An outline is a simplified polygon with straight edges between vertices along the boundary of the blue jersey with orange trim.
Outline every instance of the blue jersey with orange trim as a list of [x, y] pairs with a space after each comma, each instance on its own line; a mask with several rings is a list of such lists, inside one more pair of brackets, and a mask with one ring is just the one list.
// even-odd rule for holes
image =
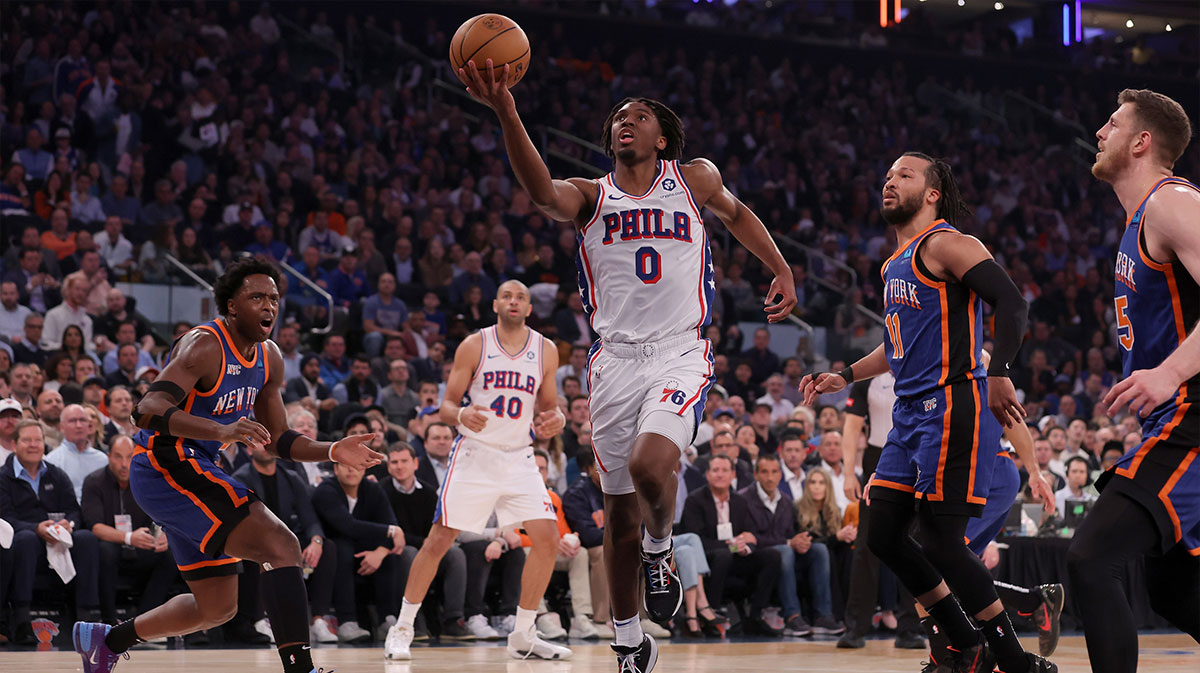
[[[232, 340], [222, 320], [218, 318], [193, 329], [208, 331], [218, 338], [222, 348], [222, 360], [216, 384], [207, 391], [193, 389], [179, 405], [184, 412], [226, 425], [251, 415], [258, 394], [268, 378], [269, 366], [264, 343], [256, 344], [253, 357], [248, 361], [232, 346]], [[143, 429], [135, 435], [134, 440], [140, 446], [152, 451], [170, 445], [200, 453], [216, 464], [221, 442], [165, 436], [157, 432]]]
[[595, 209], [578, 234], [577, 274], [581, 299], [592, 328], [606, 341], [629, 343], [652, 342], [710, 325], [715, 286], [711, 253], [700, 210], [686, 182], [678, 161], [658, 161], [656, 178], [647, 192], [639, 196], [622, 191], [613, 172], [599, 180]]
[[982, 303], [978, 296], [960, 283], [936, 280], [920, 260], [918, 253], [921, 244], [929, 235], [942, 231], [957, 231], [942, 219], [932, 224], [895, 252], [883, 265], [886, 334], [884, 345], [890, 368], [895, 378], [894, 391], [897, 396], [908, 397], [965, 380], [984, 377], [985, 373], [981, 361], [982, 327]]
[[[1200, 190], [1197, 186], [1181, 178], [1170, 177], [1157, 182], [1149, 191], [1129, 218], [1118, 251], [1115, 269], [1115, 308], [1118, 325], [1118, 339], [1121, 349], [1124, 378], [1134, 371], [1155, 368], [1180, 346], [1200, 318], [1200, 289], [1195, 278], [1177, 261], [1163, 263], [1153, 259], [1146, 250], [1143, 226], [1147, 218], [1146, 207], [1151, 196], [1161, 188], [1174, 185], [1178, 188]], [[1144, 421], [1144, 427], [1153, 429], [1164, 416], [1171, 414], [1183, 403], [1200, 401], [1200, 373], [1182, 383], [1177, 396], [1156, 408]]]

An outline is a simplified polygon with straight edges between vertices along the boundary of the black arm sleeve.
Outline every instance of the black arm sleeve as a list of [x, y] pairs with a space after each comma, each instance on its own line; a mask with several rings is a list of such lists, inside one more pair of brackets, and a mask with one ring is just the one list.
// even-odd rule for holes
[[1010, 377], [1010, 367], [1019, 350], [1027, 327], [1028, 303], [1003, 268], [991, 258], [972, 267], [962, 278], [961, 282], [994, 308], [994, 324], [993, 328], [994, 344], [991, 362], [988, 368], [988, 376]]
[[868, 393], [872, 379], [864, 379], [866, 380], [856, 381], [852, 386], [845, 407], [845, 412], [854, 415], [865, 418], [869, 416]]

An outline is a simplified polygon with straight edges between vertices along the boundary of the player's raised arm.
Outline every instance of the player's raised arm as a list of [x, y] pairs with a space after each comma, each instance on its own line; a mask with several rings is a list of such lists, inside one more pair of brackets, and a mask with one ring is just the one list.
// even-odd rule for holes
[[215, 380], [220, 376], [219, 365], [222, 361], [222, 347], [216, 335], [204, 330], [192, 330], [179, 341], [169, 362], [137, 406], [133, 415], [139, 427], [170, 436], [205, 441], [231, 442], [235, 441], [267, 443], [271, 436], [263, 426], [247, 418], [227, 425], [186, 413], [178, 406], [187, 396], [187, 392], [196, 389], [205, 379]]
[[839, 372], [826, 372], [807, 375], [801, 379], [798, 388], [804, 396], [804, 404], [812, 406], [819, 394], [837, 392], [854, 382], [868, 379], [884, 374], [889, 368], [883, 344], [881, 344], [869, 354]]
[[[460, 70], [460, 76], [470, 82], [467, 91], [478, 100], [492, 109], [499, 119], [506, 150], [513, 170], [519, 182], [528, 193], [532, 202], [549, 217], [558, 221], [576, 221], [589, 203], [593, 201], [598, 190], [594, 183], [586, 179], [554, 180], [519, 118], [509, 87], [509, 65], [496, 69], [488, 58], [486, 72], [480, 72], [473, 60]], [[592, 195], [589, 199], [584, 190]]]
[[1017, 398], [1015, 389], [1009, 378], [1011, 365], [1019, 350], [1026, 330], [1028, 311], [1028, 303], [1006, 272], [995, 260], [979, 240], [971, 236], [953, 232], [940, 232], [926, 238], [921, 254], [930, 271], [936, 276], [959, 281], [994, 308], [994, 345], [991, 364], [986, 368], [989, 380], [988, 404], [998, 421], [1006, 428], [1023, 421], [1025, 413]]
[[[1111, 388], [1102, 401], [1108, 415], [1113, 416], [1126, 407], [1143, 418], [1160, 405], [1178, 393], [1181, 384], [1200, 372], [1200, 324], [1184, 326], [1190, 332], [1179, 346], [1157, 368], [1135, 371]], [[1200, 192], [1190, 188], [1160, 189], [1153, 194], [1149, 205], [1154, 206], [1154, 216], [1145, 220], [1144, 229], [1147, 245], [1154, 245], [1163, 251], [1151, 250], [1151, 254], [1167, 259], [1174, 257], [1193, 278], [1200, 278], [1200, 227], [1195, 226], [1200, 217]]]
[[482, 348], [482, 339], [480, 331], [465, 338], [456, 350], [450, 374], [448, 379], [442, 404], [439, 410], [439, 417], [441, 421], [451, 426], [463, 425], [474, 432], [482, 432], [488, 420], [488, 409], [477, 405], [461, 406], [460, 403], [466, 393], [480, 360]]
[[[684, 176], [696, 195], [699, 207], [707, 208], [717, 215], [736, 239], [772, 271], [774, 277], [764, 302], [764, 310], [768, 315], [768, 321], [774, 323], [783, 320], [792, 310], [797, 302], [793, 276], [790, 268], [761, 220], [724, 186], [719, 170], [707, 159], [699, 158], [681, 166]], [[778, 302], [774, 302], [775, 296], [782, 296]]]
[[536, 414], [534, 422], [534, 428], [538, 437], [543, 439], [553, 437], [560, 433], [565, 425], [565, 418], [558, 404], [557, 389], [555, 377], [559, 362], [557, 349], [552, 340], [543, 337], [543, 379], [537, 395]]
[[300, 462], [322, 462], [327, 460], [365, 469], [382, 462], [385, 457], [369, 448], [368, 444], [374, 438], [374, 433], [348, 436], [336, 442], [319, 442], [310, 439], [287, 427], [286, 410], [282, 396], [282, 389], [284, 385], [284, 362], [278, 347], [273, 341], [266, 341], [263, 346], [269, 362], [269, 376], [255, 401], [254, 414], [269, 431], [268, 441], [263, 442], [269, 452], [282, 458]]

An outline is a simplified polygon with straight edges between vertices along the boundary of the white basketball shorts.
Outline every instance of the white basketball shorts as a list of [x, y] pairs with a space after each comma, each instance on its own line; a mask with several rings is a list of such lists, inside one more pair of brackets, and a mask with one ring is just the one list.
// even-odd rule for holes
[[538, 519], [557, 520], [553, 505], [535, 462], [532, 447], [514, 451], [499, 450], [460, 436], [455, 442], [446, 476], [439, 492], [439, 499], [433, 520], [456, 530], [481, 534], [494, 510], [500, 527]]
[[628, 468], [628, 461], [636, 438], [647, 415], [656, 410], [665, 410], [688, 419], [695, 429], [702, 419], [708, 391], [714, 383], [711, 341], [692, 331], [651, 343], [632, 344], [596, 341], [589, 354], [588, 375], [591, 394], [589, 402], [594, 450], [604, 493], [612, 495], [632, 494], [635, 490]]

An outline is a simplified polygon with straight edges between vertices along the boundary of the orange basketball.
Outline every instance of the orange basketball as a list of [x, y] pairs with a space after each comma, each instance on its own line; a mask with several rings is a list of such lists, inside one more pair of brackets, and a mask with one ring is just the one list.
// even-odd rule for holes
[[[500, 71], [506, 63], [510, 66], [509, 87], [519, 82], [527, 71], [530, 58], [530, 46], [525, 32], [513, 20], [498, 14], [481, 14], [466, 21], [457, 30], [450, 43], [449, 55], [456, 74], [460, 68], [464, 68], [472, 60], [486, 79], [487, 60], [491, 59], [495, 68]], [[469, 84], [466, 79], [463, 84]]]

